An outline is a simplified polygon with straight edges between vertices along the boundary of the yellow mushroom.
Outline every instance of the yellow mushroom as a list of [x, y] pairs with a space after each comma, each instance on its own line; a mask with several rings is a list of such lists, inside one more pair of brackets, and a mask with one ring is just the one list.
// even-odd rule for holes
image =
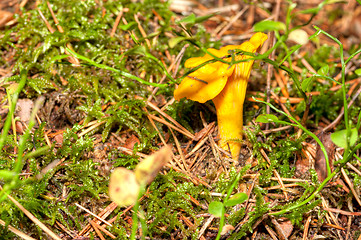
[[[179, 100], [184, 97], [202, 103], [211, 100], [214, 102], [217, 113], [218, 127], [220, 140], [219, 145], [227, 151], [230, 151], [233, 159], [238, 160], [241, 146], [243, 122], [243, 107], [247, 85], [253, 63], [253, 59], [249, 61], [231, 65], [218, 61], [206, 64], [195, 71], [186, 76], [174, 92], [175, 99]], [[240, 45], [231, 45], [223, 47], [219, 50], [211, 48], [207, 50], [212, 54], [229, 62], [231, 61], [231, 57], [223, 58], [230, 55], [230, 50], [241, 50], [254, 53], [259, 49], [267, 38], [266, 34], [259, 32], [253, 35], [250, 40], [245, 42]], [[190, 58], [185, 63], [185, 67], [190, 68], [196, 67], [210, 60], [214, 59], [211, 55], [207, 54], [201, 57]], [[234, 60], [238, 61], [243, 59], [252, 58], [249, 56], [240, 54], [235, 56]]]

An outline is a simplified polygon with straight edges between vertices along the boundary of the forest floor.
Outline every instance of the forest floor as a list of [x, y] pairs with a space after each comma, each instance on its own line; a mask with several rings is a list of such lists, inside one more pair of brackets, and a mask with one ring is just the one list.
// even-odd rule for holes
[[[160, 0], [120, 1], [106, 0], [51, 0], [47, 1], [3, 0], [0, 4], [0, 187], [0, 238], [5, 239], [286, 239], [361, 239], [361, 202], [360, 197], [361, 175], [360, 129], [361, 125], [361, 43], [361, 1], [288, 1], [276, 0], [254, 1], [218, 0], [209, 1], [177, 0], [168, 2]], [[212, 101], [201, 103], [187, 99], [174, 100], [174, 91], [190, 71], [183, 65], [188, 58], [203, 56], [209, 48], [218, 48], [228, 45], [240, 45], [258, 31], [267, 33], [268, 39], [255, 55], [243, 108], [243, 137], [240, 156], [236, 160], [216, 144], [219, 140], [216, 110]], [[114, 184], [123, 191], [115, 197], [109, 197], [109, 177], [116, 168], [123, 169], [127, 175]], [[152, 155], [165, 145], [172, 147], [163, 160], [158, 155]], [[131, 181], [139, 172], [143, 169], [141, 180]], [[243, 53], [229, 52], [232, 60]]]

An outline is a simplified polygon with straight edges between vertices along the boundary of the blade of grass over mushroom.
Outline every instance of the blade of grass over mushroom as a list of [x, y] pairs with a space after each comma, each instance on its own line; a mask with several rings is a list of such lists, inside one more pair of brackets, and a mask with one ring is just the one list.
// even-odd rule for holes
[[[272, 51], [278, 47], [286, 38], [282, 36], [280, 41], [276, 42], [276, 43], [273, 47], [262, 54], [257, 54], [250, 52], [245, 51], [238, 49], [235, 53], [224, 56], [221, 58], [208, 51], [208, 49], [202, 46], [202, 44], [196, 42], [190, 39], [187, 39], [187, 41], [198, 47], [205, 53], [214, 58], [212, 59], [207, 61], [193, 68], [192, 68], [180, 77], [180, 80], [187, 76], [191, 73], [208, 64], [213, 63], [217, 61], [230, 65], [230, 66], [244, 62], [252, 61], [257, 60], [262, 60], [267, 62], [273, 65], [278, 68], [281, 68], [280, 64], [269, 59], [268, 58]], [[239, 56], [240, 55], [245, 55], [253, 57], [251, 58], [243, 59], [235, 61], [234, 60], [230, 61], [224, 60], [229, 58], [234, 59], [235, 56]], [[288, 72], [292, 72], [291, 71], [290, 69], [285, 69], [283, 70], [288, 70]]]
[[[218, 61], [228, 64], [231, 66], [239, 63], [246, 62], [254, 60], [261, 60], [268, 63], [273, 65], [275, 67], [283, 70], [287, 72], [294, 81], [296, 85], [297, 88], [301, 94], [306, 103], [308, 102], [308, 98], [301, 85], [295, 73], [289, 68], [268, 58], [268, 56], [271, 52], [269, 49], [266, 53], [259, 55], [257, 55], [253, 53], [241, 50], [238, 50], [238, 52], [234, 54], [237, 55], [245, 55], [253, 57], [251, 58], [243, 59], [232, 62], [233, 61], [229, 62], [223, 59], [224, 58], [229, 58], [233, 56], [235, 55], [229, 55], [228, 55], [222, 58], [220, 58], [211, 53], [206, 49], [201, 49], [203, 50], [208, 54], [212, 56], [214, 59], [209, 60], [191, 69], [184, 74], [180, 79], [182, 79], [187, 76], [191, 73], [208, 64]], [[340, 83], [331, 78], [330, 78], [326, 76], [322, 76], [337, 83], [337, 84], [341, 84]], [[274, 49], [280, 45], [280, 41], [278, 41], [274, 46], [272, 49]]]
[[109, 70], [118, 73], [123, 76], [139, 82], [143, 84], [161, 88], [164, 88], [168, 86], [168, 84], [160, 84], [148, 82], [138, 77], [126, 72], [122, 71], [118, 69], [113, 68], [103, 64], [96, 63], [96, 62], [77, 53], [73, 51], [68, 48], [66, 48], [71, 54], [80, 59], [87, 62], [92, 65], [102, 69]]
[[[273, 45], [273, 47], [267, 50], [265, 53], [257, 55], [257, 56], [253, 53], [245, 51], [238, 49], [239, 53], [237, 54], [242, 54], [254, 57], [255, 58], [251, 58], [239, 60], [233, 63], [234, 64], [255, 60], [261, 60], [268, 57], [272, 52], [274, 50], [279, 47], [282, 43], [284, 41], [285, 41], [287, 36], [281, 36], [280, 41], [277, 41], [275, 45]], [[222, 57], [223, 58], [218, 57], [212, 53], [200, 43], [195, 41], [191, 39], [185, 39], [189, 42], [194, 45], [198, 47], [205, 53], [209, 55], [215, 59], [216, 60], [227, 64], [231, 64], [233, 62], [229, 62], [223, 59], [224, 58], [228, 58], [232, 56], [230, 55], [226, 56]], [[212, 61], [214, 60], [209, 60]]]
[[[307, 104], [308, 98], [303, 90], [300, 82], [294, 72], [289, 68], [279, 63], [268, 58], [272, 51], [278, 47], [282, 43], [282, 39], [286, 37], [282, 36], [280, 40], [276, 42], [274, 46], [263, 54], [259, 54], [257, 55], [254, 53], [241, 50], [238, 50], [236, 53], [225, 56], [221, 58], [216, 56], [207, 50], [206, 48], [202, 47], [198, 44], [196, 44], [192, 41], [189, 41], [202, 49], [201, 50], [213, 57], [214, 59], [209, 60], [191, 69], [184, 74], [180, 79], [182, 79], [187, 76], [191, 73], [208, 64], [218, 61], [232, 66], [232, 65], [255, 60], [261, 60], [270, 64], [277, 68], [281, 69], [287, 72], [295, 82], [297, 88], [301, 94]], [[227, 61], [223, 59], [228, 58], [232, 58], [239, 55], [245, 55], [253, 57], [251, 58], [243, 59], [235, 61]], [[339, 83], [333, 79], [326, 76], [324, 77], [328, 79]]]

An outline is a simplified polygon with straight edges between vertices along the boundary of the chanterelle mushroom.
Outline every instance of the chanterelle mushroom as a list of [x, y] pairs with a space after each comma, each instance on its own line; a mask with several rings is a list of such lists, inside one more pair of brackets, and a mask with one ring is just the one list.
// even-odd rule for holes
[[[211, 100], [214, 102], [217, 113], [218, 125], [220, 140], [219, 145], [224, 149], [230, 151], [233, 159], [237, 161], [240, 151], [242, 137], [243, 117], [243, 107], [247, 85], [253, 63], [253, 59], [249, 61], [231, 65], [218, 61], [206, 64], [184, 78], [179, 87], [175, 90], [174, 95], [175, 99], [179, 100], [184, 97], [202, 103]], [[250, 40], [245, 42], [240, 45], [231, 45], [223, 47], [219, 50], [213, 49], [207, 49], [210, 53], [220, 58], [230, 55], [230, 50], [241, 50], [254, 53], [264, 42], [267, 38], [266, 34], [259, 32], [253, 35]], [[208, 54], [201, 57], [190, 58], [185, 63], [185, 67], [190, 68], [196, 67], [214, 58]], [[234, 56], [236, 61], [244, 59], [251, 58], [250, 56], [239, 54]], [[223, 59], [229, 62], [231, 61], [231, 57]]]

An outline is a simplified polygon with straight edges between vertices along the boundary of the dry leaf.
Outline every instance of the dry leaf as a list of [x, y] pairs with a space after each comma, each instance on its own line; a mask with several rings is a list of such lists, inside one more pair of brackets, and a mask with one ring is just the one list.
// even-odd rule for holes
[[17, 111], [17, 115], [20, 119], [23, 122], [27, 124], [29, 123], [30, 118], [32, 109], [33, 109], [34, 104], [32, 100], [28, 99], [19, 99], [17, 102], [16, 107]]
[[112, 173], [110, 177], [109, 188], [109, 195], [112, 201], [116, 202], [120, 206], [128, 206], [135, 203], [137, 199], [139, 194], [140, 186], [136, 179], [135, 174], [130, 170], [123, 168], [116, 168]]
[[57, 147], [61, 147], [63, 142], [63, 133], [59, 133], [61, 134], [58, 134], [54, 136], [54, 141], [55, 139], [56, 145]]
[[293, 226], [292, 223], [289, 219], [285, 218], [283, 218], [276, 220], [277, 219], [273, 219], [271, 220], [275, 227], [275, 229], [277, 233], [280, 240], [287, 240], [288, 238], [291, 234], [293, 230]]
[[307, 175], [310, 169], [310, 161], [308, 156], [301, 156], [297, 154], [297, 159], [295, 165], [296, 169], [295, 174], [296, 177], [301, 177]]
[[[319, 145], [317, 145], [316, 152], [315, 162], [314, 166], [316, 171], [317, 172], [319, 181], [322, 182], [327, 176], [327, 171], [326, 160], [324, 154], [321, 149]], [[329, 133], [322, 132], [317, 135], [323, 144], [326, 149], [327, 155], [328, 153], [329, 163], [332, 171], [333, 160], [335, 152], [336, 147], [334, 143], [332, 141], [330, 137], [330, 133]]]
[[166, 146], [156, 152], [139, 163], [135, 169], [135, 175], [138, 182], [142, 184], [149, 184], [156, 176], [161, 168], [171, 159], [172, 155], [172, 151], [170, 146]]
[[139, 146], [140, 142], [139, 140], [135, 135], [131, 135], [130, 137], [126, 139], [125, 144], [122, 146], [129, 149], [133, 149], [135, 144], [137, 143]]
[[222, 236], [229, 233], [229, 231], [233, 231], [235, 228], [231, 225], [224, 225], [221, 232], [221, 236]]

